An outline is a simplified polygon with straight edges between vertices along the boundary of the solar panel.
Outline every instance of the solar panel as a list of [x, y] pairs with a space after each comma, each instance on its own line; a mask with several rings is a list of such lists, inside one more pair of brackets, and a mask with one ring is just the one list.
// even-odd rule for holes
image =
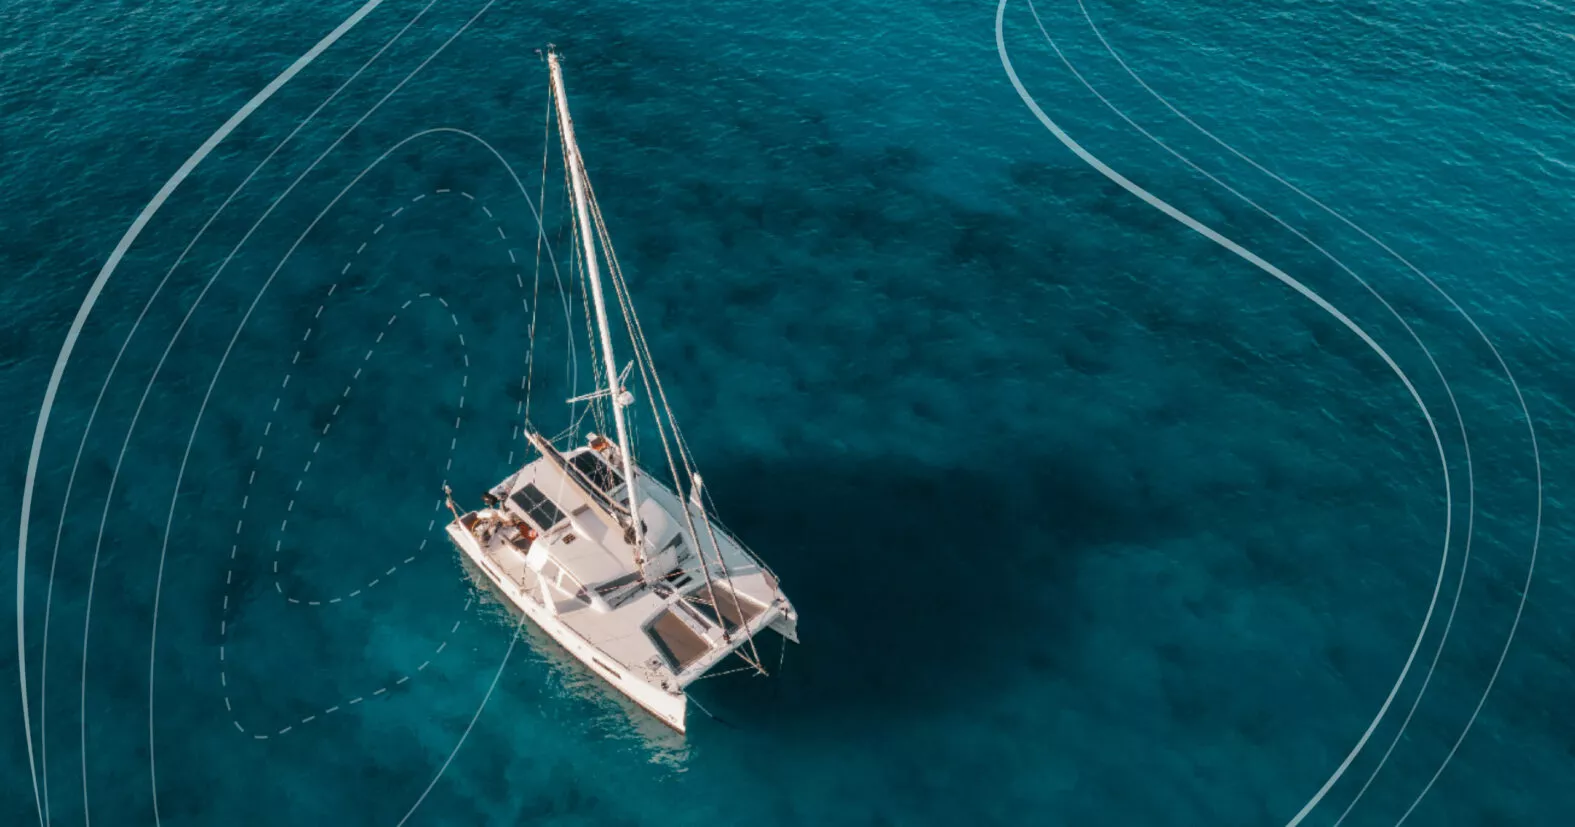
[[570, 462], [589, 480], [604, 493], [609, 493], [622, 483], [622, 476], [593, 452], [587, 451], [575, 456]]
[[550, 500], [533, 484], [528, 483], [510, 498], [529, 518], [541, 532], [546, 532], [563, 520], [564, 516], [557, 506]]

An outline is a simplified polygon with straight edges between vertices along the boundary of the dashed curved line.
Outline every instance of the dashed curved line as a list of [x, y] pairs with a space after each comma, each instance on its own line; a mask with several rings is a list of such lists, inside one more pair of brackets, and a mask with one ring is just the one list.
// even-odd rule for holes
[[[241, 735], [251, 734], [254, 740], [267, 740], [281, 737], [295, 730], [296, 727], [306, 725], [340, 711], [341, 706], [336, 704], [309, 715], [302, 716], [296, 724], [287, 725], [277, 731], [272, 735], [249, 732], [235, 715], [228, 691], [227, 671], [220, 667], [220, 687], [226, 690], [223, 696], [224, 708], [232, 715], [231, 723]], [[386, 693], [389, 687], [403, 685], [415, 674], [425, 670], [431, 664], [431, 659], [440, 655], [453, 635], [457, 632], [464, 617], [454, 622], [449, 632], [433, 651], [428, 659], [423, 661], [414, 672], [401, 674], [395, 681], [380, 688], [371, 693], [372, 698]], [[474, 597], [469, 597], [460, 612], [468, 613], [474, 602]], [[348, 705], [361, 704], [365, 696], [358, 696], [344, 703]]]
[[[149, 744], [150, 770], [155, 756], [154, 694], [158, 617], [162, 594], [162, 578], [180, 487], [202, 417], [224, 364], [250, 315], [254, 310], [263, 293], [307, 233], [316, 226], [323, 214], [322, 212], [291, 246], [290, 251], [270, 275], [250, 306], [229, 343], [199, 406], [197, 415], [183, 452], [161, 542], [155, 587], [150, 638], [149, 675]], [[275, 198], [263, 215], [258, 218], [203, 288], [183, 319], [181, 330], [200, 304], [202, 298], [224, 268], [260, 224], [318, 164], [370, 115], [397, 92], [449, 45], [469, 28], [497, 0], [488, 0], [488, 2], [389, 91], [375, 103], [310, 165], [292, 181], [285, 191]], [[156, 825], [161, 823], [157, 804], [158, 792], [155, 770], [150, 777]], [[329, 208], [338, 201], [348, 187], [334, 199]], [[171, 342], [171, 347], [181, 331], [179, 328]], [[162, 358], [158, 367], [162, 367]]]
[[[279, 578], [279, 560], [277, 556], [282, 549], [283, 535], [287, 532], [288, 518], [279, 527], [280, 537], [275, 543], [272, 569], [275, 576], [274, 587], [279, 594], [284, 594]], [[241, 504], [241, 508], [244, 513], [248, 506], [251, 487], [254, 483], [257, 469], [255, 467], [248, 480]], [[297, 478], [292, 493], [301, 492], [305, 478], [312, 467], [309, 460]], [[320, 436], [326, 436], [331, 426], [342, 409], [342, 405], [336, 404], [328, 421], [321, 430]], [[358, 589], [347, 595], [341, 595], [330, 598], [331, 602], [337, 602], [344, 597], [353, 597], [360, 594], [362, 590]], [[457, 435], [451, 440], [449, 461], [452, 462], [452, 452], [457, 446]], [[287, 512], [292, 511], [297, 499], [292, 497], [285, 508]], [[397, 320], [397, 314], [385, 322], [385, 329], [391, 327]], [[259, 443], [256, 455], [257, 461], [263, 455], [264, 443]], [[299, 598], [286, 596], [287, 602], [297, 604], [304, 603]], [[380, 576], [367, 583], [364, 588], [370, 588], [381, 581]], [[268, 436], [273, 424], [271, 419], [265, 427], [264, 438]], [[304, 601], [309, 605], [321, 605], [323, 599]], [[311, 450], [313, 454], [317, 454], [321, 444], [320, 439]], [[347, 398], [351, 390], [351, 386], [347, 385], [341, 398]], [[398, 569], [397, 565], [385, 572], [385, 576], [391, 575]], [[277, 410], [282, 396], [274, 399], [274, 410]], [[358, 367], [355, 372], [355, 378], [360, 376], [362, 368]], [[406, 301], [401, 309], [408, 308], [412, 301]], [[368, 351], [367, 359], [362, 361], [368, 361], [375, 348]], [[240, 534], [241, 524], [238, 520], [236, 534]], [[420, 543], [423, 550], [427, 542], [424, 538]], [[459, 403], [462, 408], [464, 397], [461, 393]], [[455, 421], [456, 432], [459, 427], [459, 422]]]
[[[356, 186], [368, 173], [401, 148], [415, 140], [437, 134], [455, 134], [476, 142], [489, 151], [499, 162], [508, 174], [533, 214], [538, 234], [544, 233], [541, 215], [523, 183], [513, 168], [495, 147], [475, 134], [461, 129], [449, 127], [437, 127], [416, 132], [394, 144], [368, 165], [340, 190], [327, 205], [322, 208], [292, 244], [260, 288], [243, 316], [225, 350], [205, 392], [186, 444], [178, 471], [166, 520], [160, 552], [160, 563], [155, 592], [154, 635], [156, 640], [158, 602], [162, 585], [163, 562], [166, 558], [175, 511], [178, 506], [180, 487], [202, 418], [227, 360], [246, 323], [270, 285], [306, 237], [352, 188]], [[571, 311], [567, 299], [568, 291], [564, 289], [561, 273], [549, 244], [547, 251], [549, 264], [559, 287], [566, 319], [571, 318]], [[468, 727], [431, 783], [436, 784], [469, 733]], [[518, 625], [494, 679], [493, 688], [507, 663], [519, 630]], [[477, 710], [477, 716], [491, 695], [491, 688]], [[571, 388], [578, 377], [571, 371]], [[197, 302], [188, 311], [188, 317], [195, 312]], [[572, 364], [574, 349], [571, 341], [570, 358]], [[150, 677], [152, 673], [152, 662], [150, 653]], [[424, 792], [416, 807], [425, 798]]]
[[[467, 368], [469, 364], [468, 354], [457, 315], [445, 298], [427, 291], [419, 293], [416, 298], [433, 300], [446, 310], [458, 338]], [[341, 709], [337, 704], [316, 714], [303, 717], [298, 723], [285, 726], [272, 735], [264, 733], [251, 733], [253, 740], [261, 741], [282, 737], [295, 729], [317, 719], [318, 715], [327, 716]], [[221, 668], [219, 674], [225, 708], [232, 716], [232, 723], [242, 735], [249, 733], [234, 715], [234, 708], [228, 692], [227, 672], [224, 668], [224, 646], [221, 642], [220, 649]], [[457, 619], [430, 655], [434, 658], [443, 652], [452, 636], [457, 633], [463, 619]], [[412, 675], [425, 670], [432, 663], [429, 659], [423, 661], [414, 672], [401, 675], [389, 686], [399, 686], [409, 681]], [[321, 303], [313, 315], [313, 323], [306, 328], [301, 341], [308, 341], [326, 305]], [[326, 603], [331, 605], [362, 594], [362, 589], [356, 589], [346, 595], [329, 598]], [[395, 323], [400, 315], [397, 311], [386, 320], [383, 331], [378, 332], [377, 341], [381, 342], [387, 329]], [[257, 468], [248, 475], [248, 493], [243, 494], [242, 505], [243, 512], [249, 500], [249, 488], [255, 482]], [[348, 272], [350, 266], [368, 246], [362, 242], [342, 272]], [[305, 474], [312, 464], [308, 462], [293, 490], [300, 491]], [[227, 619], [221, 619], [221, 641], [228, 633]], [[384, 576], [392, 576], [402, 564], [395, 564], [383, 572]], [[326, 291], [325, 300], [337, 291], [338, 282], [334, 282]], [[400, 306], [400, 313], [410, 307], [416, 299], [407, 299]], [[451, 439], [449, 464], [452, 465], [452, 452], [457, 444], [457, 435]], [[468, 388], [468, 374], [461, 374], [461, 390]], [[489, 209], [483, 208], [485, 215], [497, 225], [498, 220]], [[229, 593], [225, 593], [221, 610], [227, 612], [229, 604]], [[384, 686], [371, 693], [373, 697], [386, 694], [388, 687]], [[367, 583], [365, 588], [369, 589], [382, 581], [379, 576]], [[279, 409], [282, 396], [277, 396], [272, 405], [273, 412]], [[325, 605], [323, 600], [308, 600], [305, 604], [313, 606]], [[279, 562], [276, 556], [271, 565], [277, 579]], [[476, 197], [461, 190], [460, 195], [473, 203]], [[376, 347], [368, 350], [362, 362], [370, 361]], [[356, 697], [346, 703], [352, 706], [361, 703], [364, 697]], [[270, 418], [264, 429], [265, 439], [271, 431], [272, 422]], [[299, 604], [303, 602], [295, 597], [285, 597], [288, 603]], [[274, 587], [283, 596], [282, 584], [275, 578]], [[417, 550], [424, 550], [429, 540], [423, 537]], [[233, 569], [226, 574], [226, 586], [232, 582]], [[467, 599], [463, 611], [468, 612], [474, 599]], [[349, 397], [351, 388], [348, 384], [340, 398]], [[442, 510], [442, 499], [434, 502], [434, 510]], [[421, 194], [412, 199], [412, 205], [425, 198], [425, 194]], [[352, 381], [360, 376], [363, 368], [357, 366]], [[300, 351], [296, 351], [291, 361], [293, 366], [299, 359]], [[408, 564], [415, 560], [416, 556], [409, 556], [402, 563]], [[464, 408], [464, 393], [459, 398], [459, 408]], [[392, 213], [396, 216], [406, 208], [402, 205]], [[262, 457], [263, 445], [258, 445], [257, 458]], [[275, 543], [276, 554], [282, 546], [282, 539]], [[427, 527], [429, 532], [436, 526], [434, 518]], [[324, 436], [332, 423], [331, 419], [323, 428]], [[285, 531], [288, 524], [286, 520], [280, 527], [281, 533]], [[291, 499], [286, 511], [292, 510], [295, 500]], [[331, 417], [336, 417], [340, 409], [337, 404]], [[236, 547], [232, 546], [231, 559], [235, 559]], [[242, 523], [238, 520], [236, 534], [240, 532]], [[455, 429], [460, 427], [461, 421], [456, 418]], [[320, 441], [313, 448], [314, 455], [320, 446]], [[288, 373], [280, 388], [288, 383]], [[386, 225], [378, 224], [378, 230]]]
[[[461, 391], [468, 387], [468, 370], [470, 363], [467, 346], [456, 315], [445, 298], [430, 292], [422, 292], [416, 297], [422, 299], [431, 298], [449, 311], [448, 316], [455, 327], [461, 347], [461, 354], [466, 370], [461, 376]], [[337, 603], [346, 597], [357, 596], [362, 591], [358, 589], [355, 593], [316, 600], [305, 600], [290, 596], [285, 597], [288, 603], [320, 606], [327, 602]], [[255, 483], [257, 469], [254, 468], [248, 478], [241, 506], [243, 513], [248, 506], [251, 486]], [[341, 405], [336, 405], [320, 432], [320, 436], [326, 437], [341, 410]], [[457, 418], [454, 425], [456, 433], [451, 442], [445, 471], [451, 470], [453, 460], [452, 453], [457, 446], [457, 433], [462, 421]], [[358, 366], [352, 375], [351, 384], [345, 387], [340, 398], [348, 398], [354, 382], [359, 380], [364, 368]], [[307, 327], [302, 340], [309, 338], [326, 305], [320, 304], [313, 316], [314, 324]], [[297, 480], [293, 490], [298, 493], [302, 488], [306, 473], [311, 469], [309, 462]], [[353, 255], [342, 272], [347, 271], [365, 248], [364, 243]], [[277, 557], [273, 563], [273, 571], [276, 576], [275, 587], [279, 594], [284, 593], [277, 579], [278, 563]], [[367, 350], [362, 362], [370, 362], [376, 346]], [[273, 424], [271, 419], [265, 424], [264, 435], [265, 440], [270, 434]], [[283, 395], [276, 397], [272, 405], [272, 411], [278, 411]], [[466, 397], [462, 391], [456, 406], [463, 411]], [[369, 589], [381, 582], [381, 576], [365, 584], [364, 588]], [[254, 460], [260, 459], [264, 451], [264, 445], [259, 443]], [[337, 290], [338, 281], [328, 288], [327, 297], [331, 297]], [[398, 317], [397, 313], [386, 321], [385, 328], [393, 326]], [[392, 576], [398, 568], [398, 564], [384, 572], [384, 576]], [[499, 220], [488, 210], [482, 207], [487, 216], [495, 223]], [[409, 307], [416, 299], [408, 299], [401, 306], [401, 311]], [[291, 361], [292, 366], [300, 359], [301, 351], [296, 351]], [[475, 197], [467, 192], [460, 192], [468, 201], [475, 202]], [[282, 539], [275, 543], [275, 553], [281, 550]], [[291, 498], [286, 511], [293, 510], [295, 500]], [[420, 544], [420, 551], [425, 549], [427, 540], [423, 539]], [[380, 332], [376, 342], [382, 342], [384, 332]], [[393, 214], [401, 213], [406, 207], [400, 206]], [[288, 383], [287, 375], [281, 385], [281, 390]], [[287, 525], [281, 525], [281, 534], [285, 531]], [[315, 445], [312, 453], [318, 453]]]

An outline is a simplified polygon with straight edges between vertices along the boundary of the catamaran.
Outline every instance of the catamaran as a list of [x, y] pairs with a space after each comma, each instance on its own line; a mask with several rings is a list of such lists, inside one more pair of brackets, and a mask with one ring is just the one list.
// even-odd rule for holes
[[[680, 733], [686, 731], [687, 687], [731, 656], [744, 661], [742, 669], [767, 674], [754, 638], [768, 628], [796, 643], [797, 614], [770, 569], [714, 517], [701, 477], [676, 426], [611, 246], [574, 136], [559, 55], [550, 49], [546, 56], [563, 157], [572, 190], [576, 234], [590, 297], [601, 364], [596, 392], [567, 401], [609, 406], [615, 435], [587, 434], [584, 444], [562, 448], [527, 425], [525, 435], [536, 457], [482, 495], [483, 507], [462, 513], [444, 486], [453, 521], [445, 528], [450, 538], [509, 602], [609, 685]], [[624, 384], [636, 364], [667, 463], [671, 487], [640, 465], [631, 449], [633, 392]], [[605, 258], [635, 358], [621, 371], [617, 370], [597, 248]]]

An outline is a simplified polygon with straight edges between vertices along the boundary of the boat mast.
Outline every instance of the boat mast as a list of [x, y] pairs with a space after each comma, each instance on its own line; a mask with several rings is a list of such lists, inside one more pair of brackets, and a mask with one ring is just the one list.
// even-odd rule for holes
[[548, 50], [547, 59], [564, 148], [565, 164], [569, 168], [588, 281], [591, 288], [615, 425], [617, 446], [622, 462], [627, 491], [631, 525], [627, 527], [632, 536], [636, 566], [644, 578], [643, 534], [638, 510], [636, 478], [628, 438], [628, 428], [623, 410], [629, 398], [619, 385], [619, 374], [613, 352], [595, 245], [587, 203], [587, 188], [582, 160], [578, 149], [568, 108], [559, 57], [554, 51]]

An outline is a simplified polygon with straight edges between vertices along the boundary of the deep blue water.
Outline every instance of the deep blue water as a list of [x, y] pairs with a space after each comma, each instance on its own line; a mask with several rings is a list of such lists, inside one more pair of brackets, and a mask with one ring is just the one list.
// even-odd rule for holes
[[[1002, 43], [1026, 94], [1091, 157], [1294, 280], [1350, 322], [1110, 180], [1036, 119], [1002, 67], [992, 3], [495, 3], [445, 47], [485, 0], [386, 0], [239, 125], [168, 198], [118, 264], [75, 343], [41, 446], [22, 576], [31, 769], [18, 690], [6, 715], [0, 822], [63, 825], [1288, 824], [1362, 744], [1302, 823], [1495, 825], [1564, 824], [1575, 807], [1570, 536], [1572, 216], [1575, 20], [1543, 2], [1212, 3], [1010, 0]], [[474, 587], [432, 520], [440, 483], [478, 492], [520, 459], [529, 304], [541, 311], [529, 417], [551, 430], [569, 425], [570, 330], [550, 270], [536, 293], [533, 199], [541, 185], [546, 73], [534, 50], [558, 44], [587, 164], [674, 408], [724, 519], [774, 566], [804, 618], [779, 675], [702, 681], [683, 740], [641, 717]], [[0, 7], [0, 371], [4, 536], [16, 538], [33, 431], [67, 329], [116, 244], [159, 187], [225, 119], [358, 7], [352, 3], [44, 2]], [[562, 219], [562, 185], [547, 179], [547, 226]], [[1242, 155], [1315, 197], [1349, 224], [1276, 181]], [[258, 165], [331, 94], [335, 96], [259, 170]]]

